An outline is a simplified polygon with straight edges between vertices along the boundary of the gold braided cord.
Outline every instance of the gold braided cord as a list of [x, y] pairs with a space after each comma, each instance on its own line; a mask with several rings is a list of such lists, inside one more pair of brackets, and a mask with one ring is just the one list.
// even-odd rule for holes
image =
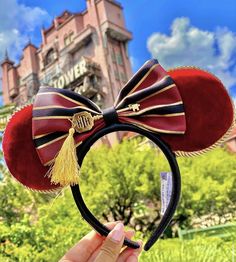
[[58, 186], [58, 188], [51, 189], [45, 190], [37, 189], [33, 189], [25, 185], [14, 177], [9, 170], [8, 171], [12, 177], [14, 181], [24, 187], [24, 188], [33, 192], [37, 192], [46, 194], [50, 194], [58, 192], [58, 191], [63, 189], [65, 187]]
[[[25, 185], [14, 177], [11, 173], [9, 169], [7, 168], [9, 173], [16, 182], [21, 185], [28, 190], [35, 192], [45, 193], [49, 194], [47, 193], [55, 193], [62, 189], [62, 187], [54, 188], [56, 189], [43, 190], [37, 189], [33, 189]], [[16, 109], [11, 116], [8, 122], [9, 123], [15, 115], [18, 112], [27, 107], [32, 106], [32, 103], [27, 103], [27, 104], [17, 107]], [[3, 156], [5, 159], [4, 150], [3, 152]], [[3, 134], [3, 140], [4, 138], [5, 130]]]
[[[231, 96], [230, 99], [234, 112], [234, 116], [231, 125], [225, 134], [217, 141], [212, 145], [209, 147], [205, 149], [191, 152], [179, 151], [175, 151], [176, 155], [179, 156], [190, 157], [200, 155], [209, 151], [219, 146], [223, 143], [229, 138], [232, 131], [235, 126], [236, 113], [235, 109], [234, 104], [232, 101]], [[45, 190], [33, 189], [26, 186], [19, 181], [12, 175], [13, 179], [18, 183], [22, 185], [29, 190], [34, 191], [36, 191], [44, 193], [54, 193], [61, 189], [61, 187], [53, 189], [47, 190]], [[176, 70], [189, 69], [194, 69], [204, 71], [208, 73], [214, 77], [219, 81], [221, 82], [223, 86], [224, 86], [221, 80], [219, 79], [213, 74], [206, 70], [203, 70], [200, 68], [192, 66], [186, 66], [184, 67], [179, 67], [170, 69], [169, 72]], [[17, 108], [15, 112], [14, 112], [9, 120], [9, 122], [11, 121], [13, 116], [19, 111], [26, 107], [31, 105], [32, 104], [28, 104], [21, 107]], [[141, 127], [147, 130], [149, 130], [144, 127], [145, 126]], [[4, 132], [3, 134], [3, 140], [4, 138]], [[135, 125], [139, 126], [136, 124], [135, 124]]]
[[226, 133], [217, 141], [214, 144], [207, 148], [202, 150], [194, 151], [190, 152], [180, 151], [175, 151], [176, 156], [187, 157], [191, 157], [200, 155], [206, 153], [211, 150], [221, 145], [225, 142], [232, 132], [232, 131], [235, 126], [235, 124], [233, 120], [232, 124]]
[[[233, 109], [234, 115], [231, 125], [225, 134], [218, 140], [212, 145], [206, 149], [189, 152], [183, 151], [175, 151], [176, 156], [183, 157], [191, 157], [200, 155], [206, 153], [211, 150], [217, 147], [222, 145], [230, 136], [235, 126], [236, 128], [236, 113], [235, 106], [233, 102], [231, 97], [229, 96]], [[181, 67], [171, 68], [166, 72], [169, 72], [177, 70], [190, 69], [194, 69], [202, 71], [207, 73], [214, 77], [216, 80], [220, 82], [225, 89], [226, 89], [223, 83], [218, 77], [207, 70], [199, 68], [200, 67], [190, 66], [179, 66]]]

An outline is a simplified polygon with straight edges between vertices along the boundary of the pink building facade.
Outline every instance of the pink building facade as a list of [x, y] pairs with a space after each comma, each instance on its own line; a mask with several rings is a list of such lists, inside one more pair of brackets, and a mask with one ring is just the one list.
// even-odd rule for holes
[[115, 1], [109, 0], [87, 0], [87, 9], [80, 13], [71, 13], [65, 10], [60, 16], [56, 17], [49, 28], [41, 30], [42, 42], [39, 48], [35, 47], [32, 43], [28, 43], [23, 50], [22, 58], [17, 66], [7, 55], [1, 64], [2, 70], [2, 78], [3, 96], [4, 104], [8, 104], [13, 103], [17, 105], [22, 105], [33, 99], [38, 90], [41, 85], [48, 85], [60, 88], [66, 88], [74, 91], [86, 96], [91, 99], [102, 107], [106, 107], [111, 106], [120, 89], [132, 75], [131, 67], [127, 49], [127, 45], [133, 36], [126, 28], [123, 13], [122, 6]]

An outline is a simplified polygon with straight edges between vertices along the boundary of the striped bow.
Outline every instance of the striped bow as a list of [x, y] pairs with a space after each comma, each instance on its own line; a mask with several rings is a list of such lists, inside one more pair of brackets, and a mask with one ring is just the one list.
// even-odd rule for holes
[[[69, 136], [73, 138], [73, 143], [75, 147], [81, 144], [87, 138], [110, 123], [116, 122], [132, 124], [151, 132], [162, 133], [183, 134], [186, 129], [186, 123], [183, 103], [177, 87], [172, 79], [160, 65], [157, 60], [150, 60], [144, 64], [142, 68], [135, 74], [121, 90], [114, 104], [110, 109], [102, 110], [94, 103], [90, 100], [78, 94], [68, 90], [48, 87], [41, 87], [37, 95], [33, 107], [33, 137], [38, 155], [43, 165], [47, 166], [57, 162], [61, 150], [69, 159], [68, 152], [72, 152], [74, 158], [75, 150], [64, 149], [67, 140]], [[53, 183], [58, 183], [65, 185], [77, 183], [77, 181], [68, 181], [61, 179], [51, 179]], [[64, 172], [69, 172], [68, 167], [64, 167]], [[64, 164], [61, 158], [60, 165]], [[75, 168], [79, 167], [74, 163]]]

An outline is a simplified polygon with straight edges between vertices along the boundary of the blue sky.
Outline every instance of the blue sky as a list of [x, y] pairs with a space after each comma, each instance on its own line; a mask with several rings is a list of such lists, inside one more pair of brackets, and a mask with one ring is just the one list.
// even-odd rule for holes
[[[236, 0], [226, 0], [222, 1], [214, 0], [194, 0], [188, 1], [184, 0], [180, 1], [175, 0], [135, 0], [137, 1], [119, 0], [124, 8], [126, 23], [129, 30], [133, 32], [133, 39], [130, 43], [129, 47], [133, 70], [135, 71], [148, 59], [155, 57], [167, 68], [183, 65], [195, 65], [209, 70], [221, 78], [224, 83], [233, 97], [236, 97]], [[0, 60], [7, 45], [12, 58], [17, 59], [20, 55], [20, 51], [29, 38], [37, 45], [41, 42], [40, 29], [42, 25], [48, 26], [54, 16], [56, 16], [66, 9], [73, 12], [78, 12], [86, 8], [86, 0], [64, 0], [56, 1], [50, 0], [46, 1], [32, 0], [0, 0]], [[5, 12], [5, 10], [11, 10], [11, 12]]]

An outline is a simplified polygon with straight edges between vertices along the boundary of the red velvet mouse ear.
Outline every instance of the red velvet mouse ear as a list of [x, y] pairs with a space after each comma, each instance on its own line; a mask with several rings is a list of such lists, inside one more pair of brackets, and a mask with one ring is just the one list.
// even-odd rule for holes
[[172, 77], [178, 88], [183, 101], [186, 118], [186, 132], [182, 135], [172, 135], [164, 134], [160, 136], [170, 145], [172, 150], [176, 152], [177, 155], [191, 156], [192, 155], [203, 153], [207, 150], [219, 145], [223, 143], [230, 133], [234, 125], [235, 120], [234, 115], [234, 106], [225, 88], [220, 80], [215, 76], [207, 72], [197, 68], [185, 67], [174, 69], [168, 72], [171, 77]]
[[4, 134], [2, 146], [3, 146], [4, 157], [8, 168], [13, 177], [26, 187], [33, 190], [42, 191], [51, 191], [60, 187], [51, 184], [50, 180], [46, 175], [48, 168], [43, 166], [40, 161], [37, 154], [32, 138], [32, 105], [25, 107], [19, 111], [14, 114], [7, 125]]

